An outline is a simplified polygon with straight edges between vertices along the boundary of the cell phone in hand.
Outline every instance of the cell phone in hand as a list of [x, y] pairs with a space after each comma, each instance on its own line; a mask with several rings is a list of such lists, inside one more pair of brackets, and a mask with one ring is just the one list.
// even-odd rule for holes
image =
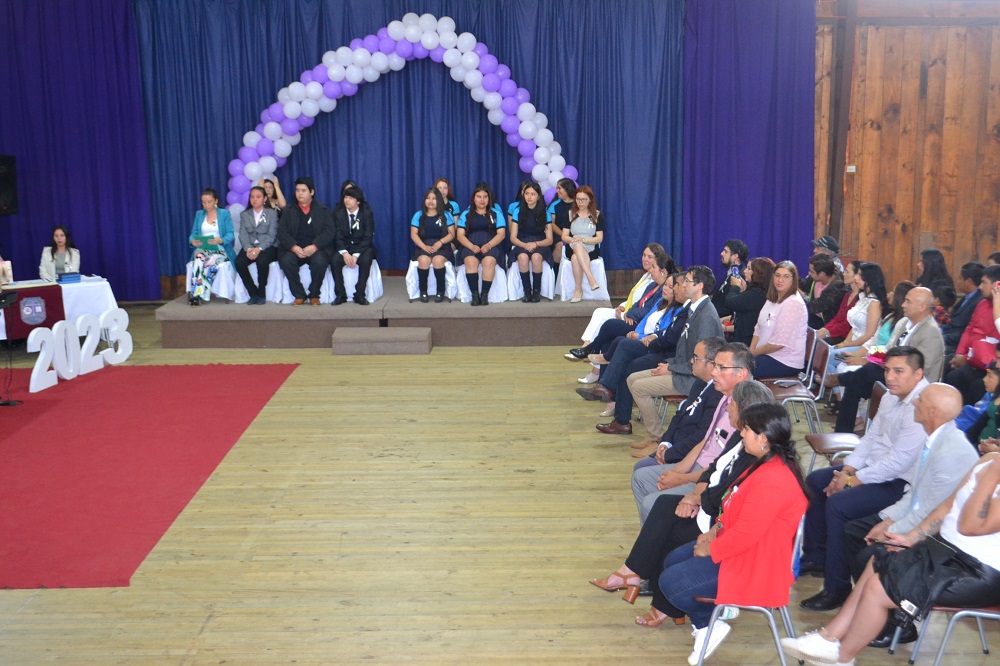
[[740, 278], [740, 270], [739, 266], [734, 266], [730, 267], [729, 272], [730, 277]]

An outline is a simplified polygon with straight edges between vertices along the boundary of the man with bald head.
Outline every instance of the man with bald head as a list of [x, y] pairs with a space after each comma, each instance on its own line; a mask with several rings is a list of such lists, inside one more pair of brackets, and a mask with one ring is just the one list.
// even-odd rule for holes
[[[936, 382], [941, 379], [944, 363], [944, 341], [940, 328], [932, 315], [933, 293], [925, 287], [915, 287], [908, 292], [902, 306], [904, 317], [896, 324], [886, 350], [899, 346], [909, 346], [917, 348], [923, 355], [925, 378], [931, 382]], [[884, 366], [872, 363], [865, 363], [863, 356], [851, 356], [846, 360], [851, 364], [864, 364], [858, 370], [827, 377], [827, 386], [843, 386], [845, 390], [838, 411], [835, 428], [836, 432], [854, 432], [860, 400], [870, 398], [875, 383], [884, 380]]]

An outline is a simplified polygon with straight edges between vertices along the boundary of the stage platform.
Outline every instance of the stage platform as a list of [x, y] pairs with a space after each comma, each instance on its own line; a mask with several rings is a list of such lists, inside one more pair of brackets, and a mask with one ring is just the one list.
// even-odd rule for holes
[[185, 296], [165, 304], [156, 311], [156, 319], [160, 322], [163, 348], [330, 348], [333, 333], [339, 327], [427, 327], [432, 329], [432, 344], [438, 346], [527, 346], [548, 345], [577, 346], [595, 307], [610, 307], [609, 301], [585, 301], [576, 304], [544, 299], [536, 304], [509, 302], [474, 308], [459, 301], [436, 303], [409, 302], [403, 277], [384, 277], [384, 296], [368, 306], [360, 306], [350, 302], [336, 307], [325, 304], [317, 307], [270, 304], [253, 306], [214, 299], [197, 307], [190, 307]]

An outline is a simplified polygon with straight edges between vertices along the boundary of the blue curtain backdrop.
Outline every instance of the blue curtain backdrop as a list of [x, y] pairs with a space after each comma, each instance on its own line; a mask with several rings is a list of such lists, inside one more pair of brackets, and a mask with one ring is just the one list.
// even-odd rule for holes
[[685, 50], [683, 257], [708, 262], [721, 277], [719, 254], [727, 238], [742, 238], [750, 247], [750, 256], [769, 256], [777, 261], [790, 258], [805, 273], [813, 231], [815, 3], [784, 0], [712, 0], [687, 3]]
[[119, 300], [159, 299], [160, 291], [150, 199], [144, 121], [134, 23], [128, 0], [48, 0], [42, 1], [0, 0], [0, 22], [7, 36], [0, 41], [0, 90], [4, 91], [0, 112], [0, 154], [16, 155], [19, 196], [19, 214], [0, 218], [0, 254], [14, 262], [16, 279], [37, 279], [40, 256], [56, 225], [66, 224], [82, 254], [81, 272], [107, 276]]
[[[411, 11], [455, 18], [458, 32], [470, 31], [512, 70], [512, 78], [531, 92], [533, 102], [546, 116], [567, 161], [580, 169], [580, 182], [591, 184], [608, 221], [604, 253], [609, 268], [638, 268], [642, 246], [656, 240], [677, 256], [681, 248], [681, 151], [684, 0], [651, 3], [646, 0], [425, 0], [314, 0], [294, 2], [214, 0], [133, 0], [139, 37], [160, 271], [168, 274], [181, 273], [190, 253], [187, 238], [202, 187], [226, 188], [228, 164], [242, 144], [242, 135], [258, 123], [260, 111], [276, 100], [277, 90], [321, 62], [322, 54], [371, 33]], [[521, 181], [517, 154], [462, 85], [451, 80], [446, 66], [427, 60], [410, 61], [402, 72], [388, 73], [318, 118], [277, 174], [290, 200], [294, 178], [308, 174], [316, 180], [318, 199], [332, 205], [342, 180], [352, 178], [361, 184], [376, 213], [380, 267], [405, 269], [411, 250], [407, 224], [435, 177], [449, 177], [464, 208], [477, 181], [490, 181], [505, 208]]]

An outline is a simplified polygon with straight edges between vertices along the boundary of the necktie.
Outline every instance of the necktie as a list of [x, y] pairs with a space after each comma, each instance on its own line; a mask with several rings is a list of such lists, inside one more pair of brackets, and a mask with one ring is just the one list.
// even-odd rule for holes
[[355, 214], [350, 214], [350, 222], [352, 230], [357, 231], [359, 228]]

